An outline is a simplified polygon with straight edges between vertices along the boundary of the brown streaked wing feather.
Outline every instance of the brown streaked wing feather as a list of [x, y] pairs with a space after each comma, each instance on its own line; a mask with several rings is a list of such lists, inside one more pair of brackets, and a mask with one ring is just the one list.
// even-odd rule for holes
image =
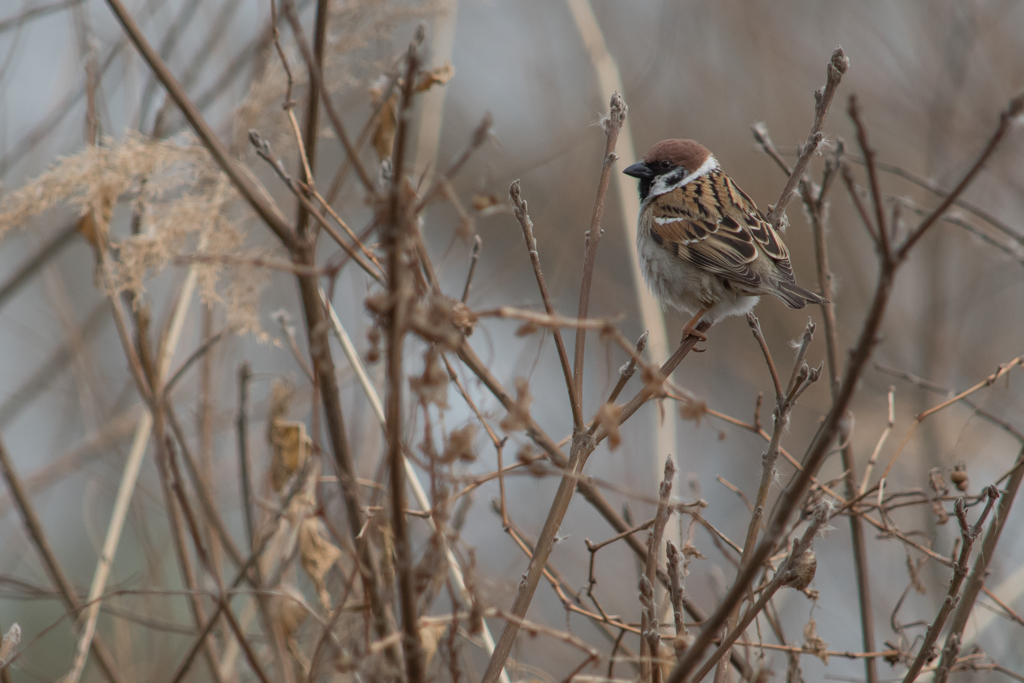
[[789, 281], [793, 281], [794, 277], [787, 248], [778, 233], [760, 212], [751, 198], [744, 192], [729, 178], [723, 174], [720, 180], [722, 184], [721, 191], [727, 193], [730, 200], [730, 205], [737, 209], [737, 219], [745, 223], [747, 229], [760, 248], [771, 260], [775, 266]]
[[717, 207], [721, 206], [712, 184], [695, 182], [656, 198], [653, 202], [651, 228], [655, 241], [667, 250], [695, 266], [714, 274], [753, 286], [760, 285], [761, 277], [750, 267], [759, 254], [751, 235], [743, 223], [730, 216], [723, 216]]

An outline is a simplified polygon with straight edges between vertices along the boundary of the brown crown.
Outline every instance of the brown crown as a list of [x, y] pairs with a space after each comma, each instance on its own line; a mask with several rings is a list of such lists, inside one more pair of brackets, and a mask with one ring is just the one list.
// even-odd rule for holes
[[710, 155], [709, 150], [694, 140], [682, 139], [668, 139], [655, 144], [643, 158], [644, 162], [653, 168], [657, 163], [666, 160], [691, 172], [699, 168]]

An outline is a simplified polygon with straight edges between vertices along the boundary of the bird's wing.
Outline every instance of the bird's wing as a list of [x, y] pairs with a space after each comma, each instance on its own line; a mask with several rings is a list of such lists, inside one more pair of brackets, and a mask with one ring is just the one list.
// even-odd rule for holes
[[760, 249], [771, 262], [783, 280], [789, 282], [795, 281], [788, 250], [777, 231], [761, 213], [751, 198], [745, 193], [729, 178], [723, 174], [721, 178], [721, 190], [729, 199], [728, 205], [736, 210], [739, 220], [743, 222]]
[[652, 206], [651, 235], [656, 243], [692, 265], [730, 280], [756, 287], [762, 283], [762, 276], [772, 271], [769, 279], [793, 282], [794, 278], [788, 251], [777, 232], [759, 211], [753, 201], [723, 173], [715, 172], [706, 177], [709, 182], [693, 182], [653, 199]]
[[694, 182], [657, 197], [652, 202], [649, 226], [652, 239], [663, 248], [696, 267], [719, 276], [755, 287], [761, 284], [761, 277], [752, 265], [758, 259], [759, 251], [755, 245], [753, 236], [743, 220], [738, 220], [733, 212], [723, 212], [709, 184]]

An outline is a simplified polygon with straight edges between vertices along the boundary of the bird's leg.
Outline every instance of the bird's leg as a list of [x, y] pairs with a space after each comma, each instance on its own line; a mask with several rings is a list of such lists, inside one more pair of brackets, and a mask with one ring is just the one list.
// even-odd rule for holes
[[695, 329], [701, 319], [710, 309], [710, 307], [701, 308], [683, 327], [681, 343], [685, 341], [688, 336], [692, 336], [696, 338], [700, 341], [707, 341], [707, 336], [703, 333]]

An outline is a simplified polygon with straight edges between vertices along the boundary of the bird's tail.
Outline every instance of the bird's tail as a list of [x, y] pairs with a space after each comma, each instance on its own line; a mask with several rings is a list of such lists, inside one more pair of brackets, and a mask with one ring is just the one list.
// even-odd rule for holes
[[799, 309], [805, 307], [808, 303], [815, 304], [827, 304], [829, 302], [820, 296], [803, 288], [796, 284], [791, 282], [783, 282], [778, 285], [776, 294], [789, 308]]

